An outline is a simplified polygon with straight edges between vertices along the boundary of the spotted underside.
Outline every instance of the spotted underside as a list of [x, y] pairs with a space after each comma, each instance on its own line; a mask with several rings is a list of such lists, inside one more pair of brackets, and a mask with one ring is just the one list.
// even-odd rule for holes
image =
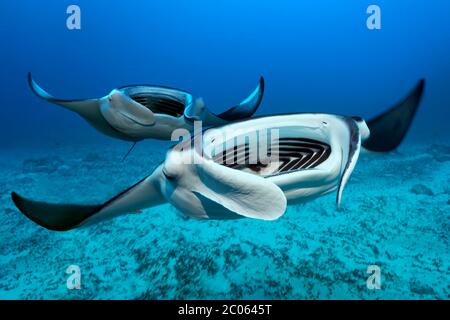
[[[212, 157], [215, 162], [234, 169], [250, 172], [264, 177], [276, 175], [302, 170], [313, 169], [328, 159], [331, 153], [331, 147], [327, 144], [315, 140], [303, 138], [293, 138], [287, 137], [278, 139], [278, 143], [274, 143], [272, 147], [265, 148], [268, 152], [258, 152], [258, 150], [253, 151], [248, 143], [235, 146], [222, 151]], [[259, 153], [263, 154], [262, 157]]]

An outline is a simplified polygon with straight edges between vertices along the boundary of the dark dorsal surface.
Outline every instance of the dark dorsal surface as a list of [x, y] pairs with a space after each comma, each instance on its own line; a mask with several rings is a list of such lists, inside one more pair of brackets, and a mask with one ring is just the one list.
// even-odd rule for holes
[[363, 143], [363, 147], [371, 151], [384, 152], [388, 152], [397, 148], [403, 140], [413, 120], [419, 105], [421, 101], [424, 89], [425, 81], [421, 80], [410, 94], [405, 99], [382, 114], [367, 122], [368, 127], [370, 131], [370, 138]]
[[294, 137], [280, 138], [273, 148], [268, 148], [265, 159], [261, 159], [257, 150], [252, 152], [253, 156], [250, 158], [250, 145], [246, 144], [236, 145], [221, 152], [212, 157], [215, 162], [228, 167], [239, 170], [245, 170], [258, 175], [265, 177], [288, 173], [300, 170], [305, 170], [314, 168], [327, 160], [331, 153], [331, 147], [327, 144], [316, 140]]
[[30, 200], [19, 195], [13, 192], [11, 195], [13, 202], [20, 211], [31, 220], [44, 228], [55, 231], [66, 231], [77, 227], [81, 223], [102, 209], [102, 205], [87, 205], [65, 204], [54, 204]]

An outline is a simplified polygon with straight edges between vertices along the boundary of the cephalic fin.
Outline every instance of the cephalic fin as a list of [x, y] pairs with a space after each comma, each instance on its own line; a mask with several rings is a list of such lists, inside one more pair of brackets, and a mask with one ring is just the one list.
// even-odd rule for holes
[[346, 158], [345, 166], [341, 176], [340, 182], [338, 188], [336, 199], [336, 204], [338, 208], [340, 208], [343, 191], [355, 167], [360, 153], [361, 147], [361, 136], [359, 127], [355, 124], [354, 120], [348, 119], [347, 121], [350, 131], [350, 137], [348, 154], [346, 155], [343, 154], [343, 158]]
[[[196, 189], [197, 194], [201, 194], [203, 199], [208, 199], [210, 204], [217, 204], [211, 207], [207, 206], [205, 208], [210, 218], [218, 218], [218, 214], [214, 211], [220, 206], [227, 210], [225, 216], [233, 218], [237, 216], [263, 220], [276, 220], [286, 212], [287, 200], [283, 192], [277, 185], [270, 181], [261, 177], [248, 173], [235, 170], [216, 163], [212, 160], [204, 160], [198, 167], [198, 174], [203, 184]], [[205, 206], [208, 202], [202, 201]]]

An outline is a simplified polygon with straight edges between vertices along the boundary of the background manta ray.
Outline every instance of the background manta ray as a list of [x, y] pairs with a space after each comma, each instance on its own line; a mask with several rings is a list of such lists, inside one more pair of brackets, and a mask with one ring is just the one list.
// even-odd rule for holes
[[[230, 219], [246, 217], [272, 221], [284, 214], [288, 202], [305, 202], [337, 190], [336, 204], [340, 205], [343, 191], [357, 162], [362, 145], [369, 150], [389, 151], [399, 145], [405, 135], [420, 101], [424, 84], [423, 79], [409, 96], [400, 103], [366, 124], [362, 118], [315, 113], [267, 116], [216, 127], [203, 133], [203, 143], [201, 153], [193, 146], [179, 148], [175, 146], [167, 153], [166, 160], [149, 176], [101, 205], [52, 204], [30, 200], [12, 192], [12, 199], [21, 212], [33, 221], [50, 230], [64, 231], [146, 208], [169, 202], [187, 216], [204, 219]], [[276, 160], [265, 162], [257, 158], [255, 162], [249, 161], [251, 154], [260, 154], [247, 143], [238, 144], [237, 141], [245, 141], [246, 136], [256, 136], [274, 129], [278, 130], [276, 149], [269, 148], [268, 154]], [[259, 139], [256, 148], [267, 142]]]
[[256, 111], [261, 103], [264, 92], [264, 78], [261, 77], [257, 86], [253, 92], [239, 104], [218, 115], [211, 112], [206, 108], [202, 100], [196, 101], [190, 93], [182, 90], [167, 87], [151, 85], [129, 85], [112, 90], [110, 94], [102, 98], [97, 99], [67, 100], [55, 98], [38, 85], [33, 79], [31, 73], [28, 73], [28, 82], [31, 89], [38, 97], [77, 113], [82, 117], [93, 127], [102, 133], [114, 138], [136, 142], [147, 138], [166, 140], [170, 140], [172, 133], [175, 129], [185, 129], [192, 130], [194, 120], [201, 120], [204, 127], [223, 125], [235, 121], [250, 118]]

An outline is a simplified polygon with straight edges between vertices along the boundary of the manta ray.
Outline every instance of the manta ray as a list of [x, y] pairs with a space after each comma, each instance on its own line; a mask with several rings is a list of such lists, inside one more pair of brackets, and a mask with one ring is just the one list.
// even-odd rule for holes
[[172, 132], [176, 129], [185, 129], [192, 131], [196, 120], [201, 121], [204, 127], [223, 125], [235, 121], [250, 118], [256, 111], [261, 103], [264, 92], [264, 78], [261, 77], [257, 86], [252, 93], [239, 104], [222, 113], [217, 115], [208, 110], [201, 98], [194, 99], [193, 95], [183, 90], [167, 87], [152, 85], [129, 85], [114, 89], [107, 95], [101, 98], [95, 99], [68, 100], [56, 98], [39, 86], [30, 73], [28, 73], [28, 82], [31, 89], [37, 96], [49, 102], [63, 107], [78, 114], [83, 118], [94, 128], [105, 135], [122, 140], [136, 142], [146, 139], [170, 140]]
[[198, 219], [225, 219], [248, 218], [264, 220], [276, 220], [285, 213], [288, 204], [306, 202], [336, 191], [336, 205], [341, 206], [344, 189], [355, 167], [362, 148], [372, 151], [390, 151], [401, 143], [418, 107], [425, 82], [421, 81], [408, 97], [387, 111], [366, 123], [363, 118], [321, 113], [303, 113], [265, 116], [234, 122], [208, 129], [169, 149], [163, 162], [147, 177], [103, 203], [91, 205], [46, 203], [32, 200], [13, 192], [12, 200], [23, 214], [42, 227], [57, 231], [64, 231], [89, 225], [121, 215], [168, 203], [186, 216]]

